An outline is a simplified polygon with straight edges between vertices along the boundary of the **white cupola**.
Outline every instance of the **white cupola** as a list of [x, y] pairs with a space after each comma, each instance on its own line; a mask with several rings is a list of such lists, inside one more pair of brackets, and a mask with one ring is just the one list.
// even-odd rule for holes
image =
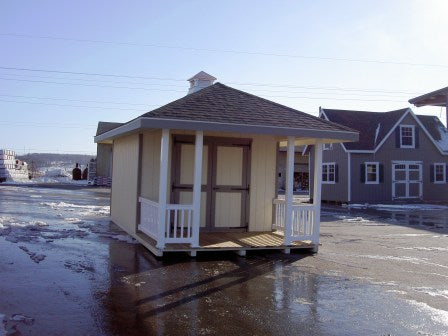
[[189, 94], [196, 92], [206, 87], [213, 85], [216, 78], [210, 75], [203, 71], [201, 71], [189, 79], [188, 80], [190, 83], [190, 87], [188, 93]]

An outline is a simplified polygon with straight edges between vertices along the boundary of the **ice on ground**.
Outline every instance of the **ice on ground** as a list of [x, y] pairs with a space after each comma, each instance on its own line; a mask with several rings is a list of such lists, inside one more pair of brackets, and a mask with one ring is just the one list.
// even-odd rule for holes
[[363, 204], [345, 204], [342, 206], [352, 209], [372, 209], [388, 211], [405, 211], [420, 210], [424, 211], [437, 210], [448, 210], [448, 206], [431, 204], [372, 204], [367, 203]]
[[75, 211], [83, 209], [85, 214], [86, 211], [87, 212], [105, 215], [105, 214], [109, 214], [110, 210], [110, 206], [106, 206], [86, 205], [80, 205], [71, 203], [61, 202], [63, 201], [59, 202], [41, 202], [40, 205], [45, 206], [47, 206], [55, 210], [62, 209], [60, 210], [71, 211]]
[[35, 253], [30, 251], [29, 250], [27, 247], [23, 246], [19, 246], [19, 248], [29, 255], [30, 259], [36, 263], [40, 263], [42, 261], [46, 258], [46, 255], [40, 254]]
[[361, 222], [366, 223], [371, 221], [362, 217], [354, 217], [342, 215], [339, 215], [335, 217], [346, 222]]
[[416, 301], [414, 300], [407, 300], [410, 304], [415, 306], [419, 308], [420, 310], [428, 315], [429, 315], [432, 320], [445, 326], [448, 327], [448, 311], [434, 308], [425, 303]]
[[434, 297], [444, 297], [442, 298], [448, 299], [448, 290], [438, 290], [433, 288], [425, 287], [415, 287], [414, 290], [422, 293], [427, 294]]

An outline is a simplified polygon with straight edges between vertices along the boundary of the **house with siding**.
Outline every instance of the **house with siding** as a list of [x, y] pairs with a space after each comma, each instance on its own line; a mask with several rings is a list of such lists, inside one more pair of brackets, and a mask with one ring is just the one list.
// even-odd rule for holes
[[[252, 249], [278, 249], [287, 252], [295, 248], [305, 248], [317, 251], [319, 239], [321, 170], [322, 145], [358, 140], [358, 133], [351, 129], [256, 96], [215, 82], [216, 78], [201, 72], [189, 79], [190, 87], [187, 95], [95, 137], [96, 143], [109, 142], [113, 144], [113, 160], [111, 202], [111, 219], [156, 255], [160, 256], [167, 252], [184, 251], [193, 256], [199, 251], [232, 250], [241, 255]], [[294, 151], [296, 146], [312, 145], [316, 164], [312, 167], [317, 176], [312, 187], [315, 197], [313, 204], [298, 204], [293, 201]], [[276, 184], [277, 150], [282, 142], [286, 147], [286, 195], [278, 200]]]
[[[112, 176], [112, 168], [113, 146], [112, 141], [108, 140], [105, 140], [97, 142], [96, 172], [97, 179], [110, 179]], [[96, 134], [95, 136], [98, 136], [115, 128], [122, 125], [122, 123], [113, 122], [109, 122], [99, 121], [98, 124]]]
[[[352, 128], [359, 131], [360, 137], [358, 142], [324, 145], [323, 152], [322, 177], [322, 200], [351, 203], [366, 202], [384, 202], [422, 200], [427, 201], [448, 201], [447, 167], [448, 159], [448, 131], [436, 116], [417, 115], [409, 108], [386, 112], [374, 112], [328, 109], [322, 108], [319, 113], [321, 118]], [[314, 159], [311, 151], [311, 166]]]

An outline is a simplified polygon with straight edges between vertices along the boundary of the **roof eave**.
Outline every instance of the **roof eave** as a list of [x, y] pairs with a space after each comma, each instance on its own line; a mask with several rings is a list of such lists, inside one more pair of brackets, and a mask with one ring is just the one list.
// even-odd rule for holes
[[133, 133], [140, 129], [160, 129], [165, 128], [169, 129], [190, 130], [213, 131], [233, 132], [251, 134], [261, 134], [281, 136], [291, 136], [327, 139], [334, 139], [334, 142], [350, 142], [359, 140], [359, 133], [354, 131], [353, 132], [340, 130], [327, 130], [305, 129], [291, 128], [271, 126], [251, 125], [196, 121], [188, 120], [169, 119], [159, 118], [149, 118], [141, 117], [134, 120], [129, 123], [95, 137], [94, 139], [97, 143], [104, 140], [107, 140]]

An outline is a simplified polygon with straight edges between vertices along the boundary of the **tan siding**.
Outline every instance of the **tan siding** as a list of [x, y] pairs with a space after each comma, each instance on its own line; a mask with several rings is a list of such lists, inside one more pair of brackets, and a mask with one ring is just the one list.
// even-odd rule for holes
[[114, 140], [113, 165], [114, 166], [112, 184], [111, 207], [111, 214], [112, 220], [130, 234], [136, 233], [136, 218], [138, 159], [139, 153], [138, 149], [139, 137], [137, 134], [124, 137]]
[[159, 193], [160, 164], [161, 136], [161, 130], [149, 131], [143, 134], [142, 163], [141, 192], [141, 196], [154, 201], [158, 201]]
[[273, 207], [272, 203], [275, 196], [276, 160], [276, 152], [277, 148], [275, 138], [267, 136], [254, 136], [252, 144], [251, 155], [250, 212], [249, 231], [261, 231], [270, 230], [272, 226], [272, 213]]

